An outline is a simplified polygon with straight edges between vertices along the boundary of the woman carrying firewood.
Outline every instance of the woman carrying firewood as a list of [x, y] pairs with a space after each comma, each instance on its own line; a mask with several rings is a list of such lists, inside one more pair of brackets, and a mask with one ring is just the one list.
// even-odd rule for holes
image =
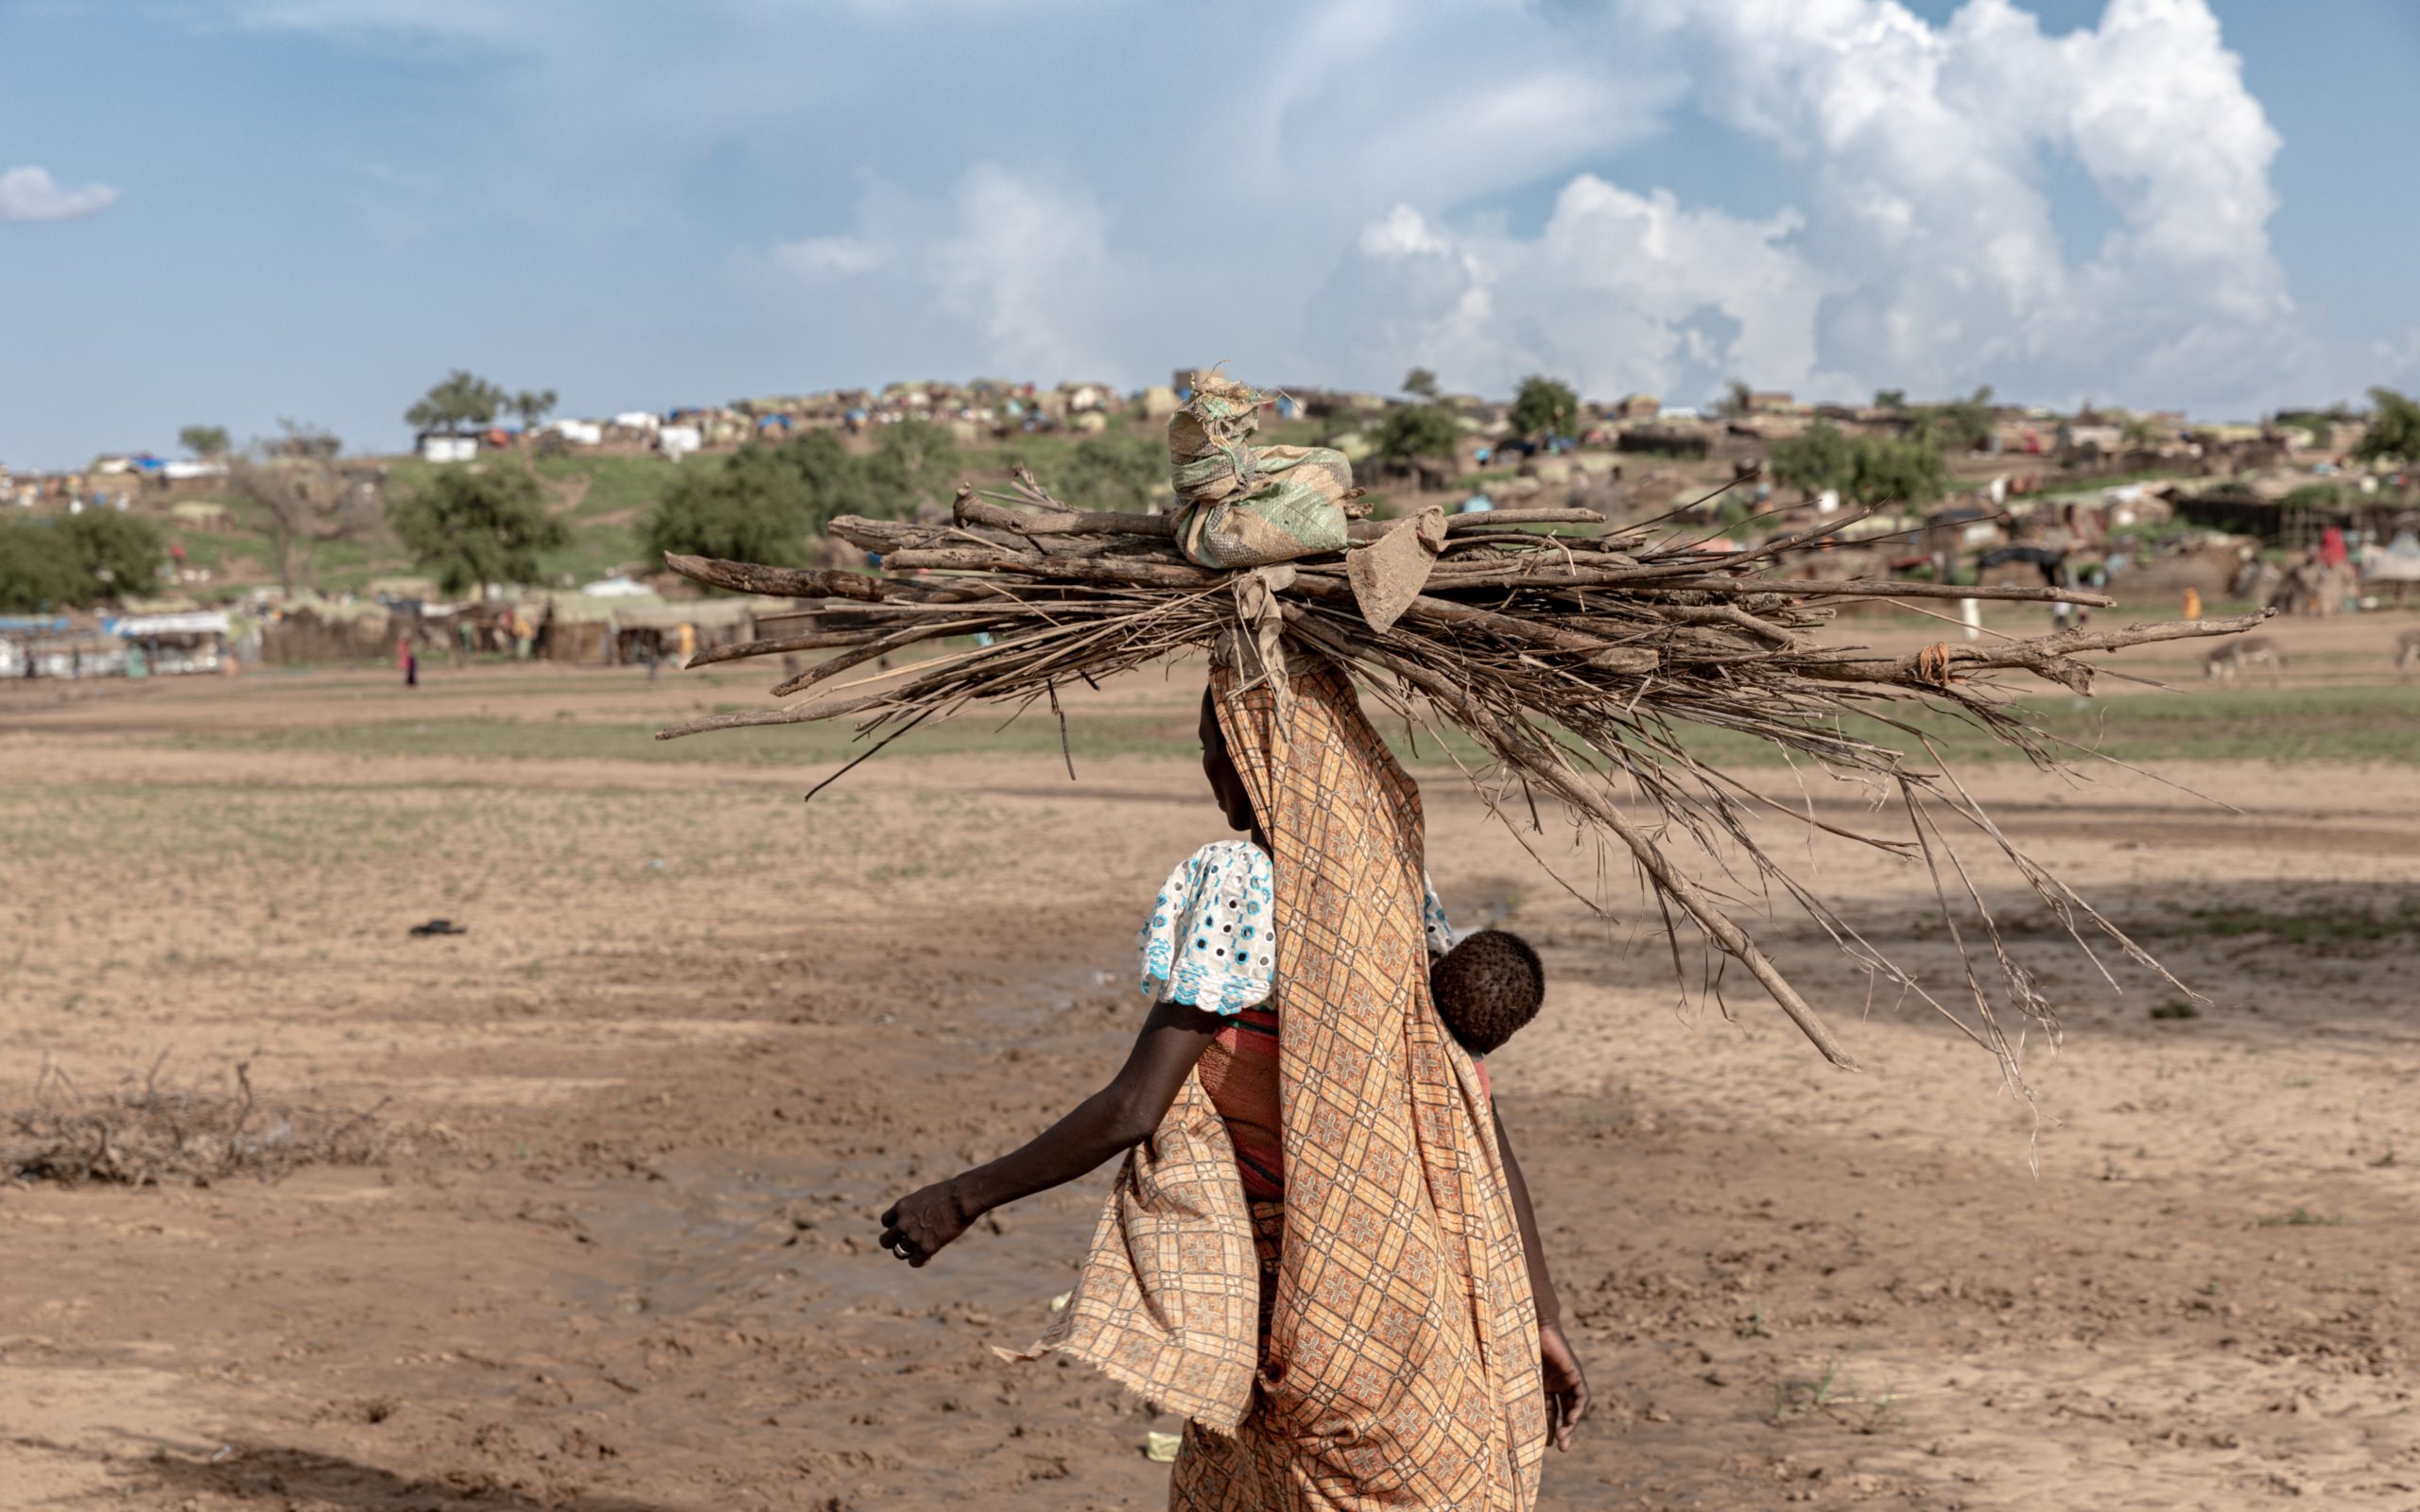
[[1563, 1332], [1525, 1186], [1477, 1066], [1443, 1025], [1430, 998], [1430, 949], [1451, 941], [1425, 884], [1419, 793], [1363, 716], [1348, 680], [1330, 664], [1298, 665], [1295, 677], [1240, 691], [1234, 672], [1216, 668], [1201, 724], [1205, 774], [1232, 827], [1251, 832], [1251, 844], [1208, 847], [1169, 881], [1146, 934], [1146, 967], [1158, 998], [1125, 1066], [1109, 1085], [1021, 1150], [906, 1196], [884, 1214], [884, 1247], [920, 1267], [991, 1208], [1076, 1178], [1121, 1150], [1129, 1151], [1075, 1292], [1040, 1348], [1083, 1358], [1187, 1421], [1172, 1481], [1171, 1506], [1201, 1509], [1529, 1508], [1547, 1437], [1566, 1448], [1588, 1401], [1580, 1366]]
[[[1204, 373], [1168, 428], [1174, 515], [1075, 512], [1021, 472], [1010, 496], [961, 491], [948, 526], [838, 517], [833, 533], [884, 556], [884, 576], [668, 556], [671, 568], [717, 588], [809, 599], [776, 636], [700, 653], [699, 663], [816, 649], [839, 651], [775, 687], [786, 707], [704, 715], [658, 732], [665, 739], [726, 729], [854, 718], [874, 741], [851, 767], [925, 721], [979, 702], [1016, 709], [1199, 647], [1216, 650], [1202, 733], [1210, 782], [1252, 845], [1196, 856], [1164, 896], [1149, 967], [1156, 1004], [1117, 1079], [1022, 1150], [904, 1198], [884, 1215], [884, 1246], [922, 1265], [989, 1208], [1063, 1182], [1128, 1150], [1075, 1292], [1038, 1349], [1080, 1356], [1187, 1420], [1172, 1502], [1188, 1509], [1529, 1508], [1547, 1437], [1564, 1444], [1586, 1405], [1512, 1150], [1452, 1018], [1454, 972], [1426, 973], [1419, 794], [1365, 720], [1347, 675], [1409, 723], [1459, 730], [1490, 758], [1473, 780], [1545, 799], [1635, 865], [1667, 919], [1741, 965], [1833, 1066], [1856, 1063], [1777, 965], [1675, 852], [1721, 853], [1795, 902], [1862, 970], [1930, 1005], [1995, 1057], [2002, 1083], [2028, 1099], [2020, 1046], [1975, 973], [1963, 1009], [1877, 952], [1759, 837], [1772, 801], [1683, 742], [1689, 728], [1743, 735], [1896, 799], [1899, 832], [1804, 824], [1933, 868], [1947, 938], [1964, 955], [1963, 914], [2005, 973], [2004, 1008], [2054, 1031], [2052, 1006], [2001, 937], [1952, 836], [1979, 833], [2080, 944], [2090, 928], [2190, 998], [2195, 995], [2063, 881], [2018, 850], [1949, 771], [1916, 713], [1950, 719], [2055, 769], [2061, 747], [1996, 680], [2016, 670], [2088, 695], [2097, 654], [2140, 644], [2239, 633], [2265, 616], [2102, 629], [1893, 654], [1816, 639], [1838, 604], [1931, 596], [2108, 606], [2106, 596], [2070, 589], [1773, 576], [1803, 533], [1726, 550], [1649, 521], [1601, 532], [1602, 516], [1568, 507], [1364, 520], [1346, 458], [1331, 449], [1252, 443], [1264, 394]], [[978, 631], [992, 643], [838, 681], [869, 662]], [[1917, 754], [1846, 726], [1855, 712]]]

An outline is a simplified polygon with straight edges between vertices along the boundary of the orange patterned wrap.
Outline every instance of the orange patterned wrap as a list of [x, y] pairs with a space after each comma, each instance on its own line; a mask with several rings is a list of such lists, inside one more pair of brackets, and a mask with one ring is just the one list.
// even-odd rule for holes
[[1424, 832], [1417, 790], [1367, 722], [1344, 676], [1296, 653], [1282, 721], [1267, 683], [1243, 692], [1225, 668], [1212, 672], [1221, 726], [1270, 839], [1274, 862], [1279, 1081], [1286, 1194], [1283, 1204], [1247, 1203], [1222, 1122], [1193, 1076], [1159, 1130], [1121, 1169], [1071, 1303], [1043, 1343], [1093, 1362], [1190, 1422], [1171, 1479], [1171, 1506], [1190, 1512], [1361, 1512], [1380, 1508], [1528, 1512], [1535, 1499], [1546, 1435], [1533, 1299], [1484, 1096], [1471, 1060], [1443, 1030], [1429, 1001], [1422, 916]]
[[1268, 1333], [1253, 1407], [1233, 1436], [1191, 1432], [1176, 1464], [1171, 1506], [1206, 1512], [1261, 1508], [1346, 1512], [1383, 1507], [1517, 1512], [1533, 1504], [1546, 1438], [1532, 1296], [1484, 1097], [1468, 1056], [1450, 1040], [1430, 1005], [1422, 916], [1424, 829], [1417, 790], [1364, 717], [1343, 675], [1296, 655], [1281, 718], [1267, 685], [1239, 693], [1232, 674], [1213, 671], [1222, 730], [1270, 842], [1276, 888], [1277, 1002], [1286, 1191], [1278, 1243], [1260, 1233], [1259, 1259], [1271, 1262]]

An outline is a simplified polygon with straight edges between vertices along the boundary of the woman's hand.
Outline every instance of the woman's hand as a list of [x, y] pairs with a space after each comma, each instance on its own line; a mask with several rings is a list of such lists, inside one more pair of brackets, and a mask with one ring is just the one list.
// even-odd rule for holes
[[955, 1194], [955, 1177], [922, 1189], [899, 1200], [882, 1214], [881, 1246], [885, 1250], [921, 1269], [937, 1252], [964, 1232], [972, 1220]]
[[1541, 1323], [1539, 1330], [1542, 1376], [1547, 1407], [1549, 1437], [1558, 1451], [1567, 1451], [1578, 1425], [1585, 1416], [1591, 1398], [1581, 1364], [1558, 1323]]

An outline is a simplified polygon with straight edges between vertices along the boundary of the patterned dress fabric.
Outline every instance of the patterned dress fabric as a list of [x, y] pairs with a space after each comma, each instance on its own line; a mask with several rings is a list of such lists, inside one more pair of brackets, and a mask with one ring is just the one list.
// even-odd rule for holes
[[[1254, 1201], [1281, 1201], [1284, 1188], [1279, 1087], [1279, 1024], [1274, 1002], [1273, 872], [1266, 853], [1248, 840], [1207, 844], [1177, 868], [1162, 886], [1138, 941], [1143, 992], [1226, 1016], [1232, 1021], [1205, 1049], [1197, 1068], [1201, 1085], [1226, 1122], [1247, 1196]], [[1440, 954], [1452, 949], [1457, 936], [1425, 872], [1423, 917], [1427, 950]], [[1487, 1077], [1482, 1064], [1478, 1073], [1484, 1091]]]
[[1313, 662], [1292, 676], [1282, 726], [1268, 686], [1239, 692], [1231, 671], [1213, 669], [1220, 723], [1272, 845], [1282, 1152], [1288, 1177], [1284, 1202], [1248, 1200], [1226, 1124], [1197, 1075], [1189, 1075], [1161, 1126], [1121, 1167], [1069, 1303], [1028, 1358], [1054, 1349], [1083, 1359], [1188, 1422], [1171, 1479], [1170, 1506], [1189, 1512], [1530, 1512], [1547, 1438], [1533, 1302], [1499, 1154], [1472, 1060], [1446, 1034], [1429, 1001], [1421, 899], [1423, 828], [1416, 789], [1361, 714], [1349, 682], [1334, 667]]
[[1273, 850], [1285, 1202], [1271, 1210], [1251, 1209], [1255, 1261], [1269, 1265], [1266, 1334], [1250, 1409], [1231, 1435], [1203, 1420], [1189, 1428], [1171, 1480], [1171, 1506], [1197, 1512], [1362, 1512], [1379, 1507], [1523, 1512], [1533, 1504], [1546, 1436], [1532, 1297], [1492, 1125], [1471, 1059], [1445, 1034], [1429, 1001], [1423, 933], [1423, 824], [1416, 789], [1362, 715], [1348, 680], [1330, 664], [1311, 663], [1292, 676], [1283, 722], [1266, 685], [1239, 693], [1231, 674], [1213, 671], [1220, 724]]
[[1174, 870], [1159, 891], [1150, 919], [1140, 935], [1142, 989], [1167, 1001], [1198, 1006], [1203, 1010], [1229, 1016], [1268, 1000], [1274, 978], [1271, 919], [1275, 899], [1269, 857], [1247, 839], [1206, 844]]

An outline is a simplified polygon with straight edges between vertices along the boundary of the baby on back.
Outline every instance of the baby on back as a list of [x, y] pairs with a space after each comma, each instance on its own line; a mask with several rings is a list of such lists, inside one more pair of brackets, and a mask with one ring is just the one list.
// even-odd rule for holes
[[1476, 930], [1430, 964], [1431, 997], [1445, 1027], [1474, 1057], [1485, 1057], [1535, 1018], [1543, 1001], [1544, 982], [1542, 962], [1533, 948], [1517, 935], [1495, 929]]

